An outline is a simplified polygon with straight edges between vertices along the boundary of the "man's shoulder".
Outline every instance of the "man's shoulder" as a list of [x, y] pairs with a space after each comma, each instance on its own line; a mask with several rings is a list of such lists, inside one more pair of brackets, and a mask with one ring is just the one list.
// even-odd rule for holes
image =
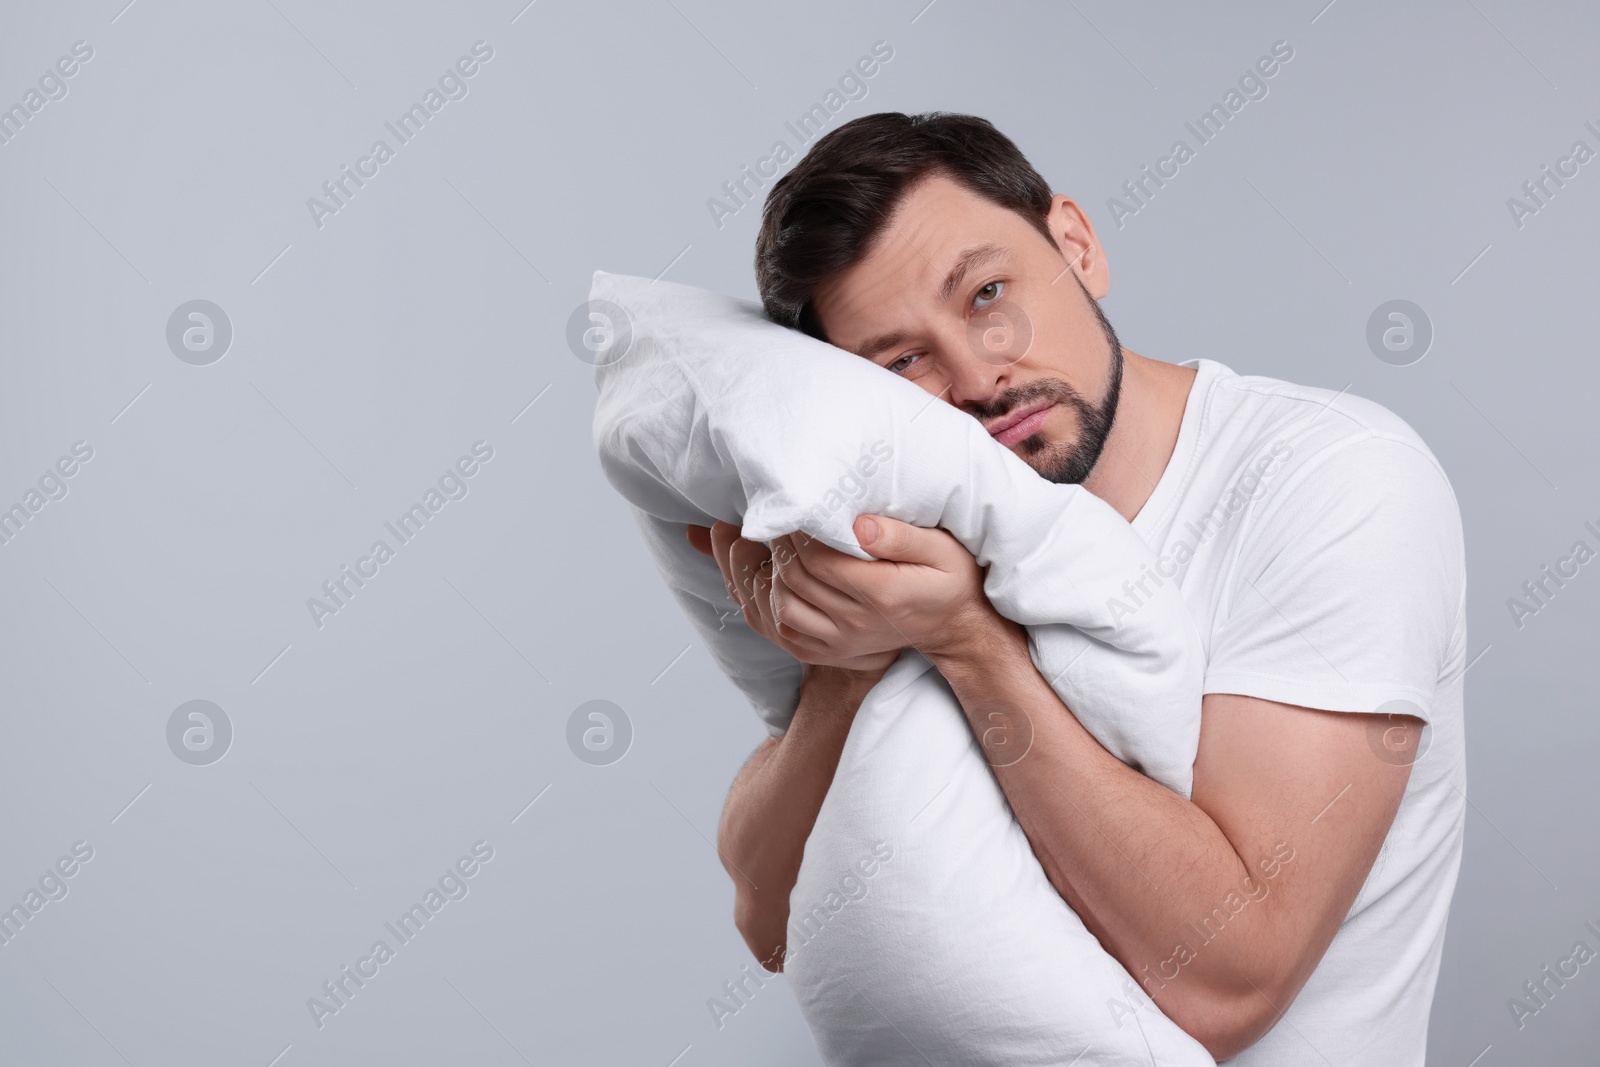
[[1446, 474], [1418, 433], [1389, 408], [1346, 391], [1305, 387], [1273, 379], [1222, 374], [1208, 402], [1207, 462], [1230, 470], [1247, 461], [1260, 474], [1234, 478], [1221, 510], [1229, 516], [1210, 546], [1211, 593], [1216, 599], [1216, 621], [1208, 651], [1208, 685], [1302, 706], [1351, 711], [1376, 708], [1396, 693], [1429, 710], [1443, 665], [1464, 651], [1465, 548], [1459, 507]]
[[1301, 385], [1260, 375], [1240, 375], [1224, 370], [1217, 378], [1208, 403], [1208, 451], [1217, 462], [1249, 465], [1257, 456], [1272, 455], [1281, 460], [1280, 477], [1271, 478], [1266, 496], [1279, 499], [1295, 498], [1381, 494], [1390, 490], [1408, 493], [1426, 490], [1429, 495], [1453, 497], [1447, 474], [1421, 436], [1399, 415], [1383, 405], [1348, 391]]

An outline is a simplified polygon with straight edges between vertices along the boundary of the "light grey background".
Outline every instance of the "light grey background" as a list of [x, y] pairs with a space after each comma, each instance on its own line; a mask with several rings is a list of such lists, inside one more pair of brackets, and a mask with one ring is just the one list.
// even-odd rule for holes
[[[1131, 349], [1169, 360], [1195, 358], [1378, 399], [1416, 426], [1449, 471], [1464, 510], [1470, 570], [1470, 829], [1433, 1018], [1430, 1063], [1452, 1066], [1584, 1062], [1595, 1046], [1600, 964], [1591, 964], [1519, 1032], [1505, 1002], [1600, 923], [1594, 704], [1600, 563], [1590, 563], [1519, 629], [1506, 602], [1600, 523], [1594, 425], [1599, 161], [1589, 163], [1519, 228], [1506, 201], [1600, 124], [1599, 17], [1585, 4], [1529, 6], [1505, 0], [1190, 4], [833, 3], [768, 7], [711, 0], [315, 4], [306, 0], [6, 3], [0, 29], [0, 105], [10, 106], [81, 39], [95, 54], [0, 152], [0, 500], [8, 508], [80, 439], [94, 455], [1, 551], [0, 904], [10, 906], [80, 839], [95, 855], [0, 953], [0, 1060], [7, 1064], [818, 1064], [809, 1034], [780, 978], [719, 1029], [705, 1003], [751, 959], [731, 923], [732, 888], [710, 844], [728, 782], [765, 731], [706, 656], [662, 586], [589, 444], [593, 372], [567, 348], [565, 326], [597, 267], [751, 295], [756, 204], [716, 226], [706, 200], [771, 148], [880, 39], [894, 55], [829, 125], [878, 110], [955, 109], [989, 116], [1098, 225], [1113, 267], [1108, 314]], [[306, 1004], [480, 838], [495, 849], [469, 886], [319, 1030]], [[480, 439], [495, 455], [417, 537], [318, 629], [305, 604]], [[1106, 204], [1281, 39], [1295, 58], [1121, 229]], [[481, 39], [494, 57], [320, 229], [305, 204]], [[1397, 297], [1420, 304], [1436, 331], [1426, 358], [1408, 367], [1380, 362], [1364, 340], [1371, 311]], [[615, 701], [635, 729], [624, 759], [593, 767], [568, 749], [567, 718], [589, 699]], [[235, 336], [220, 362], [190, 366], [167, 347], [167, 318], [193, 298], [224, 308]], [[168, 749], [167, 719], [194, 698], [219, 704], [235, 731], [224, 759], [194, 767]]]

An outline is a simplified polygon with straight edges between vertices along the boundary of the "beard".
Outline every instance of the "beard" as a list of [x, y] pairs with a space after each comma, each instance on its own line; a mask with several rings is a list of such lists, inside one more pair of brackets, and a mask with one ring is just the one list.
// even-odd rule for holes
[[1044, 398], [1076, 413], [1079, 429], [1075, 439], [1051, 442], [1042, 429], [1017, 443], [1021, 457], [1043, 477], [1057, 484], [1080, 484], [1088, 477], [1098, 461], [1114, 422], [1120, 396], [1124, 359], [1122, 347], [1102, 309], [1074, 273], [1074, 279], [1094, 312], [1107, 342], [1109, 367], [1108, 386], [1098, 404], [1091, 402], [1066, 381], [1056, 378], [1041, 379], [1007, 392], [998, 402], [973, 411], [980, 419], [990, 420]]

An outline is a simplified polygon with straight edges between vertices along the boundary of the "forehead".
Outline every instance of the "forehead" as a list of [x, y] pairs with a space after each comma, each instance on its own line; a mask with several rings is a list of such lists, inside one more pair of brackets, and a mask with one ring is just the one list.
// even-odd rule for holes
[[1040, 235], [1015, 212], [989, 201], [944, 175], [933, 174], [906, 192], [861, 261], [820, 284], [813, 297], [817, 315], [831, 344], [854, 352], [872, 335], [894, 328], [912, 328], [915, 318], [941, 306], [939, 287], [964, 250], [989, 243], [1016, 252], [1030, 239], [1041, 240]]

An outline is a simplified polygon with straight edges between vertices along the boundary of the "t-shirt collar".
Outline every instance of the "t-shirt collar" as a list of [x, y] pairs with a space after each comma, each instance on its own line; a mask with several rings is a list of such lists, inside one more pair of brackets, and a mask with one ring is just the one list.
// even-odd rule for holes
[[1159, 529], [1161, 521], [1175, 504], [1176, 497], [1181, 487], [1191, 476], [1193, 464], [1198, 455], [1204, 410], [1212, 387], [1225, 367], [1210, 359], [1198, 358], [1181, 362], [1178, 366], [1193, 367], [1197, 370], [1189, 391], [1173, 452], [1154, 489], [1131, 523], [1137, 533], [1146, 536], [1151, 529]]

